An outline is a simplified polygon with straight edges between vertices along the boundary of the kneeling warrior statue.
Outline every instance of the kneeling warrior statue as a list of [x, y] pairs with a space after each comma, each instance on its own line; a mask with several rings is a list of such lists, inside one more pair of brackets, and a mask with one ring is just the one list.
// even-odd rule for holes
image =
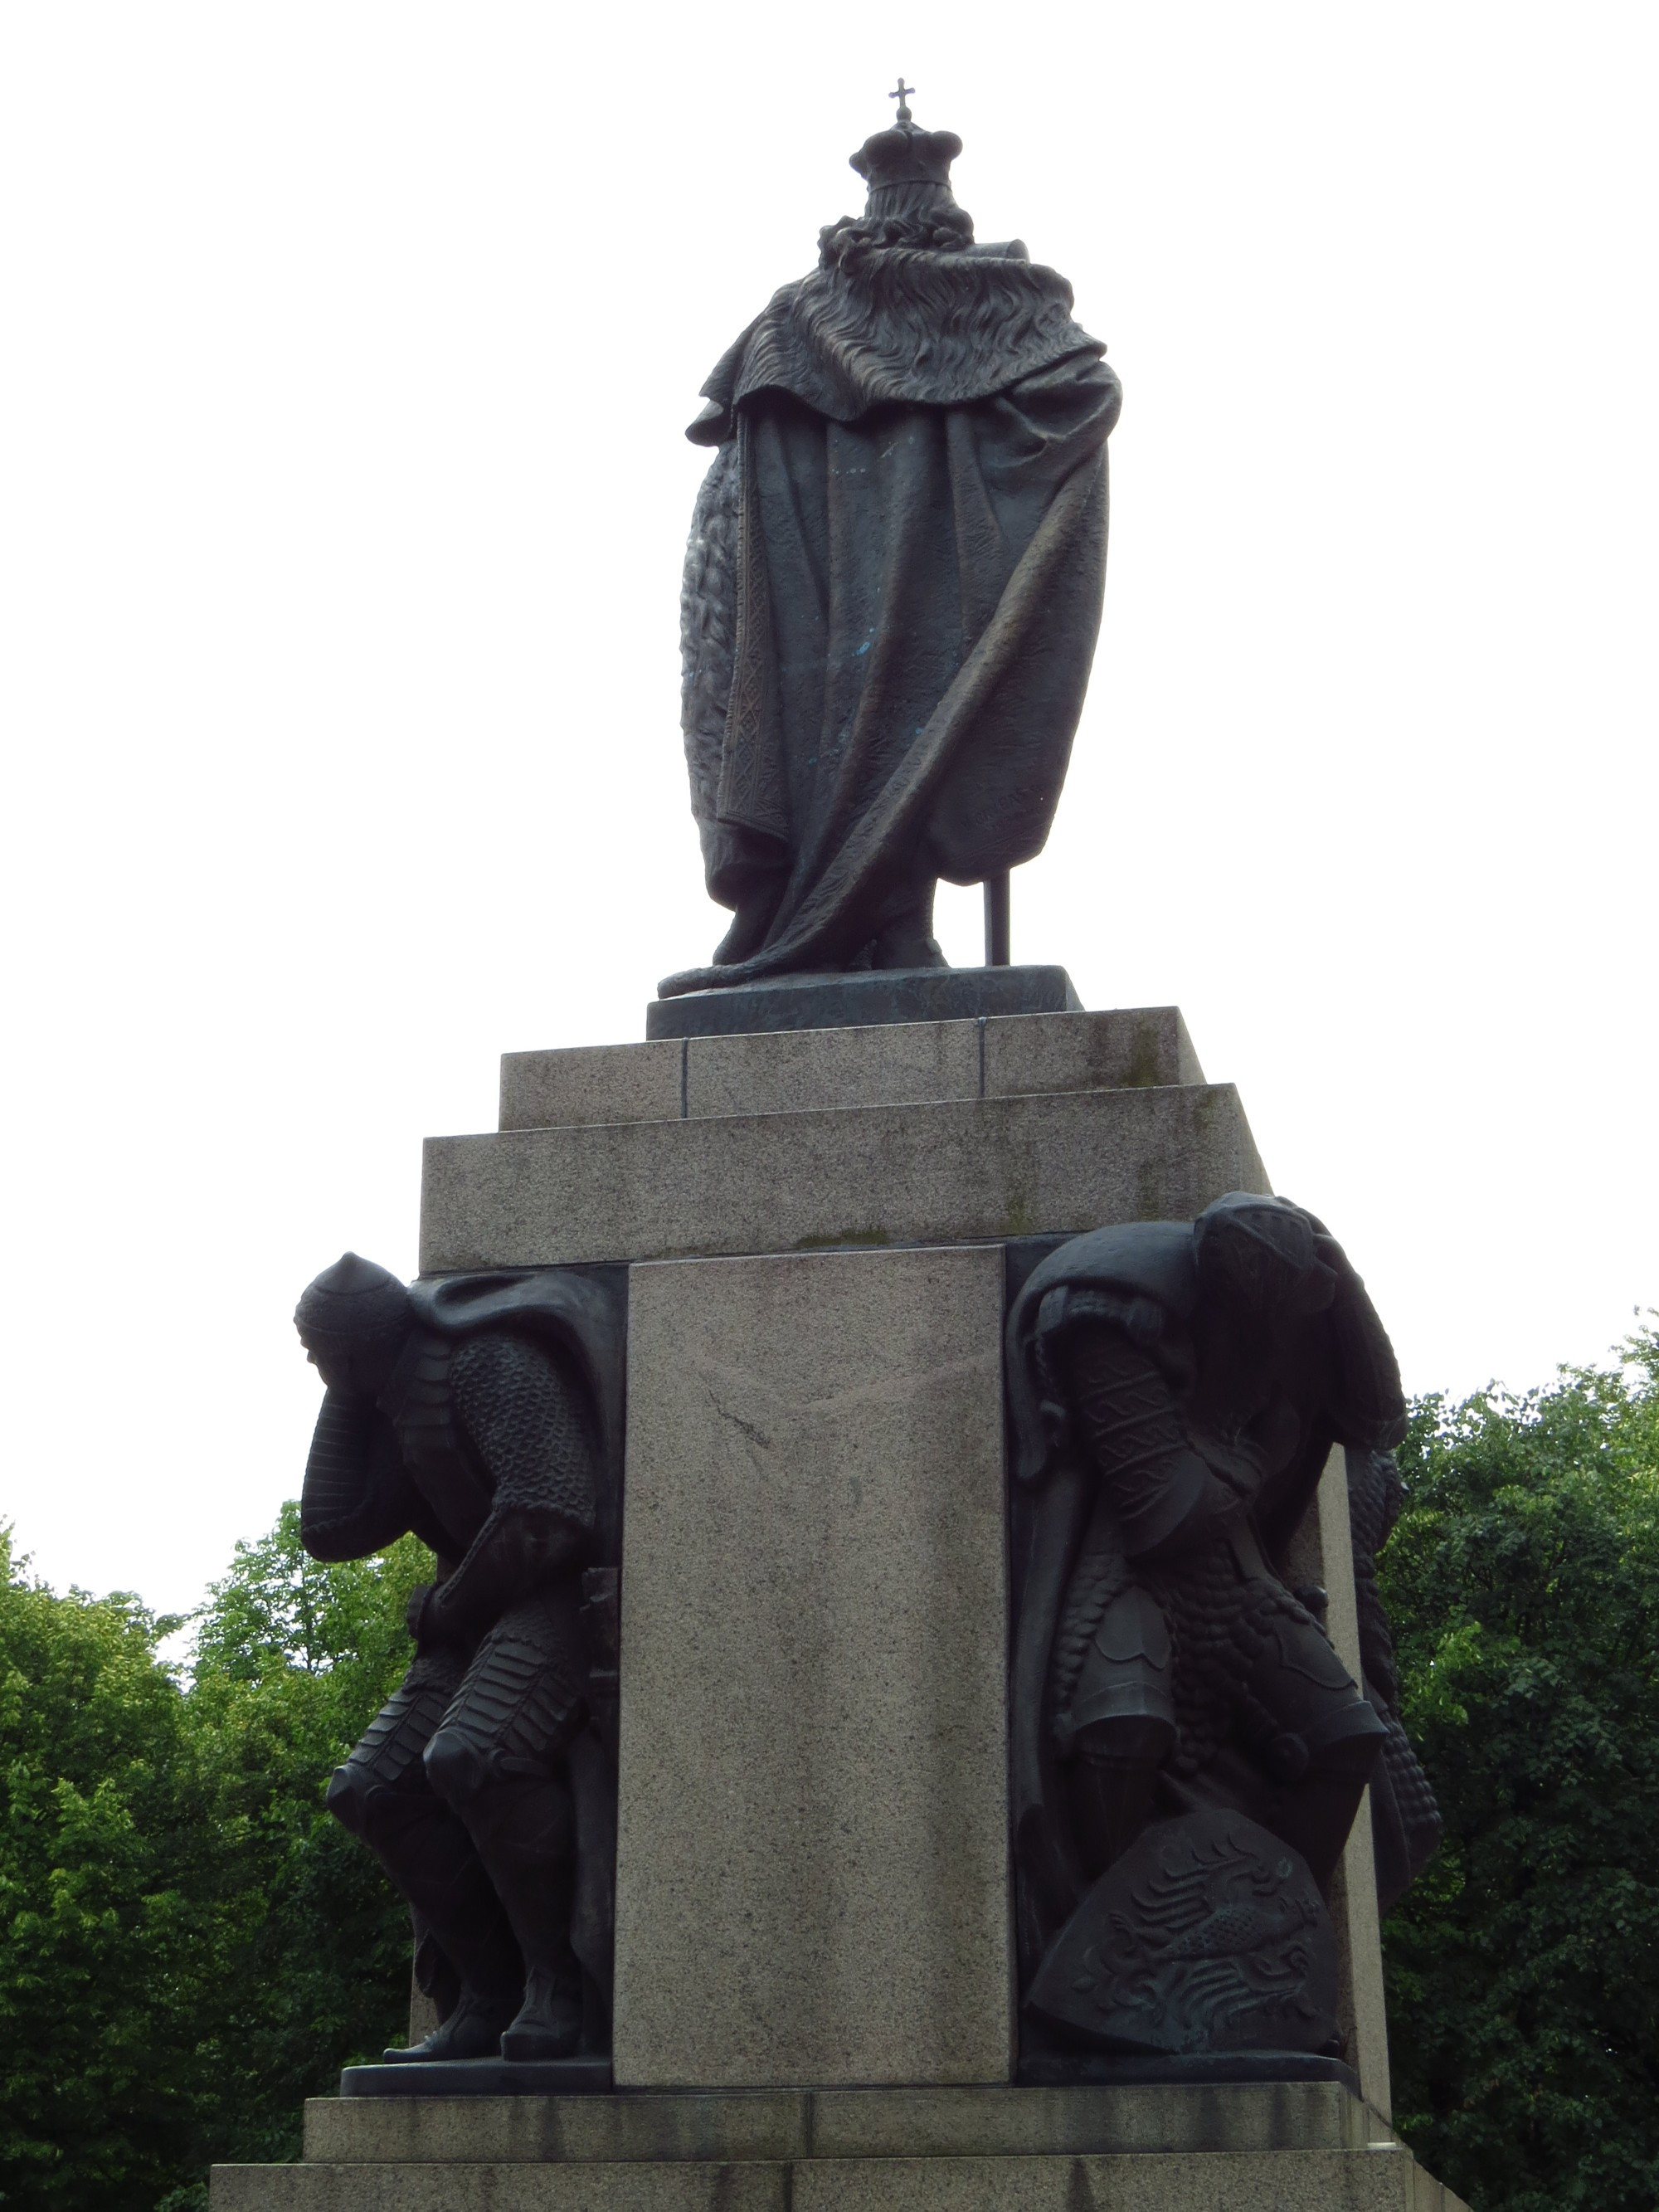
[[327, 1388], [305, 1475], [301, 1526], [307, 1550], [324, 1561], [363, 1558], [412, 1530], [438, 1554], [438, 1581], [412, 1593], [408, 1617], [417, 1654], [404, 1681], [331, 1784], [328, 1806], [374, 1852], [413, 1910], [418, 1982], [436, 2002], [441, 2025], [425, 2041], [386, 2059], [559, 2058], [601, 2041], [608, 2012], [615, 1796], [611, 1763], [596, 1721], [603, 1701], [585, 1646], [615, 1584], [600, 1563], [615, 1535], [605, 1468], [620, 1387], [620, 1336], [605, 1299], [590, 1281], [557, 1271], [453, 1278], [409, 1286], [350, 1253], [308, 1286], [295, 1316], [301, 1338]]
[[[1015, 1528], [1023, 1574], [1012, 1693], [1014, 1822], [1027, 2053], [1048, 2051], [1051, 2079], [1067, 2045], [1183, 2054], [1250, 2047], [1330, 2053], [1335, 2039], [1334, 1945], [1322, 1902], [1369, 1782], [1383, 1911], [1433, 1851], [1439, 1824], [1430, 1789], [1399, 1725], [1391, 1646], [1371, 1568], [1397, 1508], [1399, 1479], [1388, 1449], [1403, 1434], [1405, 1409], [1394, 1352], [1360, 1279], [1321, 1221], [1284, 1200], [1234, 1193], [1191, 1222], [1131, 1224], [1073, 1239], [1042, 1261], [1018, 1294], [1009, 1321], [1009, 1388], [1019, 1452]], [[1334, 1442], [1346, 1447], [1364, 1681], [1355, 1682], [1326, 1632], [1322, 1589], [1290, 1586], [1291, 1547]]]

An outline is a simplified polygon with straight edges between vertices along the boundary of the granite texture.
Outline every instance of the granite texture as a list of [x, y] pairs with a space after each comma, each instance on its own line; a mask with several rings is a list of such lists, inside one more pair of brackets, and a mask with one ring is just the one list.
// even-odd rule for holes
[[1109, 2156], [809, 2160], [793, 2168], [792, 2212], [1437, 2212], [1450, 2201], [1398, 2147], [1379, 2146], [1364, 2150]]
[[633, 2094], [589, 2097], [510, 2097], [459, 2100], [307, 2100], [305, 2111], [304, 2157], [313, 2162], [407, 2164], [445, 2161], [514, 2163], [651, 2160], [744, 2161], [787, 2160], [808, 2154], [811, 2092]]
[[1080, 1003], [1064, 969], [1053, 966], [1009, 966], [995, 968], [897, 969], [793, 975], [740, 987], [698, 992], [652, 1002], [646, 1012], [647, 1039], [840, 1027], [1078, 1010]]
[[1106, 2154], [865, 2158], [737, 2162], [319, 2164], [214, 2168], [210, 2187], [210, 2212], [1466, 2212], [1459, 2200], [1437, 2185], [1399, 2145], [1380, 2144], [1360, 2149]]
[[507, 1129], [677, 1119], [682, 1116], [684, 1048], [678, 1040], [502, 1054], [501, 1065], [499, 1128]]
[[[1338, 2019], [1349, 2063], [1355, 2069], [1365, 2101], [1385, 2118], [1391, 2114], [1391, 2087], [1370, 1795], [1366, 1791], [1333, 1880], [1328, 1903], [1339, 1951]], [[1356, 1682], [1363, 1680], [1345, 1448], [1334, 1444], [1312, 1504], [1286, 1551], [1285, 1571], [1291, 1583], [1317, 1584], [1328, 1592], [1327, 1626], [1333, 1645]]]
[[1388, 2134], [1351, 2093], [1331, 2083], [1224, 2084], [1199, 2088], [1169, 2086], [912, 2089], [890, 2092], [817, 2092], [813, 2098], [811, 2149], [818, 2157], [1008, 2155], [1051, 2153], [1161, 2152], [1359, 2148]]
[[983, 1095], [991, 1097], [1033, 1093], [1205, 1083], [1205, 1078], [1179, 1009], [1174, 1006], [992, 1020], [986, 1023]]
[[209, 2212], [787, 2212], [792, 2167], [780, 2163], [650, 2162], [492, 2166], [492, 2164], [222, 2166], [211, 2169]]
[[828, 1254], [635, 1267], [630, 1282], [628, 1512], [624, 1541], [614, 2065], [618, 2087], [1006, 2081], [1013, 2059], [1006, 1815], [1001, 1364], [1002, 1259], [994, 1248]]
[[981, 1095], [981, 1024], [970, 1020], [687, 1039], [687, 1112], [692, 1115], [757, 1114], [974, 1098]]
[[1203, 1083], [1202, 1073], [1178, 1009], [1166, 1007], [1047, 1014], [687, 1038], [649, 1043], [514, 1053], [501, 1058], [500, 1127], [502, 1131], [1091, 1090]]
[[840, 1243], [880, 1245], [997, 1239], [1139, 1219], [1191, 1218], [1224, 1191], [1269, 1188], [1234, 1087], [1185, 1085], [514, 1132], [428, 1139], [425, 1151], [421, 1259], [423, 1272], [798, 1249]]
[[1332, 2083], [1279, 2083], [1183, 2087], [1013, 2088], [996, 2086], [732, 2092], [631, 2093], [619, 2096], [368, 2100], [311, 2099], [306, 2106], [304, 2154], [309, 2161], [365, 2163], [592, 2161], [647, 2159], [750, 2160], [833, 2158], [1362, 2148], [1390, 2134], [1354, 2095]]

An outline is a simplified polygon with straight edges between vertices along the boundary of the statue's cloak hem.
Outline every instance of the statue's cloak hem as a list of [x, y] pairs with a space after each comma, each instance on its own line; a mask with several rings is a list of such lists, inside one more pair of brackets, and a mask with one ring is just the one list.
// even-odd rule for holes
[[1031, 858], [1045, 842], [1069, 757], [1101, 614], [1107, 521], [1106, 443], [1121, 395], [1098, 344], [1070, 319], [1071, 289], [1054, 274], [1014, 258], [889, 252], [868, 257], [855, 274], [824, 270], [783, 290], [724, 359], [705, 387], [711, 405], [689, 434], [701, 443], [736, 436], [739, 477], [734, 662], [718, 783], [717, 830], [787, 872], [774, 914], [750, 957], [666, 978], [663, 996], [852, 962], [884, 897], [921, 878], [971, 883]]

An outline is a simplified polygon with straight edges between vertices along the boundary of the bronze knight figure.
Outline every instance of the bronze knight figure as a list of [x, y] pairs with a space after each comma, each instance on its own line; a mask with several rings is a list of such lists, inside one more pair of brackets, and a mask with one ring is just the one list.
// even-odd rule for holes
[[[1018, 1447], [1015, 1522], [1021, 1589], [1013, 1676], [1013, 1820], [1027, 2056], [1062, 2078], [1066, 2048], [1179, 2055], [1245, 2049], [1335, 2055], [1335, 1953], [1324, 1900], [1368, 1783], [1383, 1911], [1432, 1852], [1439, 1826], [1431, 1792], [1395, 1715], [1392, 1651], [1370, 1564], [1397, 1509], [1398, 1480], [1387, 1449], [1403, 1433], [1404, 1405], [1392, 1350], [1362, 1283], [1322, 1222], [1284, 1200], [1235, 1193], [1189, 1223], [1136, 1223], [1075, 1238], [1048, 1255], [1022, 1287], [1009, 1316], [1009, 1386]], [[1333, 1443], [1346, 1445], [1364, 1679], [1356, 1682], [1326, 1632], [1323, 1590], [1288, 1584], [1287, 1549], [1312, 1500]]]
[[598, 1285], [559, 1270], [532, 1271], [404, 1285], [350, 1253], [308, 1286], [295, 1319], [326, 1389], [306, 1471], [301, 1521], [307, 1550], [325, 1561], [365, 1557], [411, 1530], [438, 1554], [438, 1580], [414, 1592], [408, 1615], [417, 1652], [406, 1677], [329, 1787], [329, 1808], [372, 1850], [412, 1908], [418, 1980], [437, 2005], [441, 2025], [418, 2046], [386, 2051], [387, 2060], [551, 2059], [605, 2046], [609, 2002], [615, 1805], [613, 1753], [616, 1515], [612, 1455], [620, 1429], [621, 1327]]

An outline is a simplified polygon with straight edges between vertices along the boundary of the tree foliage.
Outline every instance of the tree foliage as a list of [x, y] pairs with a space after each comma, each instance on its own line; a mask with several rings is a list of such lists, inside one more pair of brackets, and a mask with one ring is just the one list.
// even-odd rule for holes
[[[203, 2205], [208, 2162], [293, 2156], [301, 2100], [399, 2031], [407, 1999], [408, 1928], [369, 1856], [325, 1814], [325, 1781], [408, 1663], [404, 1601], [430, 1562], [412, 1538], [370, 1561], [324, 1567], [304, 1556], [292, 1505], [264, 1539], [242, 1547], [198, 1619], [188, 1672], [161, 1656], [179, 1626], [125, 1597], [60, 1596], [30, 1579], [0, 1532], [0, 2208], [8, 2212], [177, 2212]], [[1397, 2115], [1423, 2161], [1481, 2212], [1650, 2212], [1659, 2198], [1659, 1334], [1644, 1333], [1619, 1369], [1568, 1372], [1538, 1393], [1420, 1401], [1401, 1460], [1407, 1503], [1379, 1570], [1397, 1633], [1405, 1709], [1447, 1818], [1443, 1850], [1385, 1930]]]
[[1564, 1370], [1554, 1385], [1518, 1398], [1490, 1389], [1459, 1404], [1420, 1401], [1401, 1460], [1407, 1503], [1380, 1567], [1399, 1644], [1407, 1726], [1419, 1745], [1447, 1822], [1440, 1855], [1389, 1923], [1385, 1941], [1397, 2118], [1423, 2162], [1481, 2212], [1649, 2211], [1659, 2200], [1659, 1334], [1648, 1329], [1613, 1370]]
[[58, 1595], [27, 1577], [0, 1531], [0, 2203], [9, 2212], [144, 2212], [199, 2203], [208, 2162], [293, 2156], [302, 2097], [326, 2088], [342, 2063], [374, 2051], [402, 2026], [409, 1983], [407, 1918], [370, 1859], [325, 1813], [325, 1782], [409, 1662], [402, 1616], [408, 1588], [430, 1572], [428, 1554], [410, 1538], [372, 1560], [325, 1568], [304, 1556], [292, 1505], [266, 1539], [242, 1547], [200, 1615], [189, 1674], [166, 1662], [158, 1648], [181, 1624], [153, 1617], [131, 1598]]

